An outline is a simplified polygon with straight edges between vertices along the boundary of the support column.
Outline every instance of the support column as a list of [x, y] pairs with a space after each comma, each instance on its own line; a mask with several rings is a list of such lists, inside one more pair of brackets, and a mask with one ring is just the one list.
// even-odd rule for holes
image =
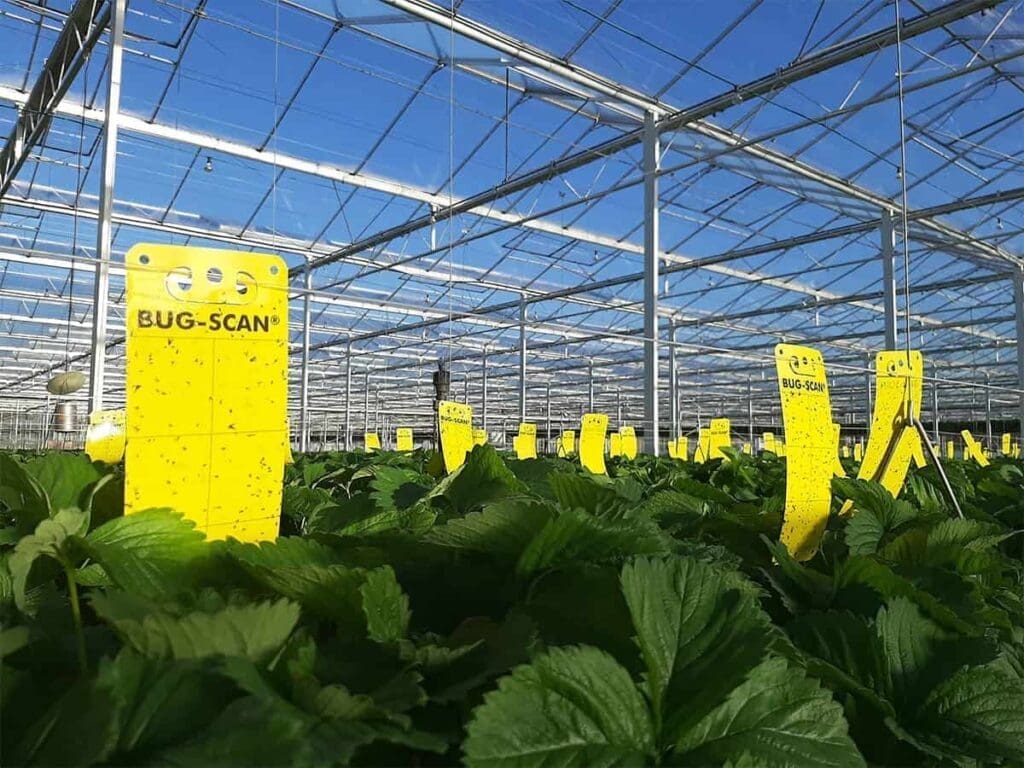
[[308, 416], [309, 386], [310, 325], [311, 321], [310, 293], [312, 289], [312, 273], [307, 262], [304, 274], [303, 313], [301, 360], [300, 400], [300, 421], [299, 450], [304, 453], [309, 450], [309, 420]]
[[352, 350], [351, 341], [348, 341], [346, 349], [345, 402], [344, 411], [344, 427], [345, 431], [344, 446], [346, 451], [351, 451], [351, 395], [352, 373]]
[[885, 350], [897, 350], [897, 325], [895, 263], [895, 235], [892, 210], [884, 209], [881, 214], [879, 227], [880, 231], [883, 291], [884, 297], [884, 328]]
[[546, 386], [546, 452], [551, 453], [551, 387], [549, 382]]
[[481, 405], [482, 415], [482, 427], [486, 433], [488, 426], [488, 384], [487, 351], [485, 347], [482, 359], [482, 369], [481, 373], [482, 395], [481, 394], [482, 401]]
[[872, 388], [873, 376], [872, 372], [873, 364], [873, 359], [870, 353], [867, 357], [865, 377], [866, 397], [866, 413], [865, 430], [866, 434], [870, 432], [873, 413], [873, 407]]
[[108, 49], [108, 71], [109, 75], [103, 132], [102, 159], [97, 224], [96, 262], [94, 280], [92, 346], [89, 397], [89, 412], [102, 410], [104, 406], [104, 373], [106, 356], [109, 295], [109, 278], [112, 238], [112, 207], [114, 198], [119, 110], [121, 86], [125, 16], [127, 0], [113, 0], [111, 9], [110, 38]]
[[368, 369], [364, 375], [364, 402], [363, 425], [364, 441], [365, 439], [365, 433], [369, 431], [369, 371]]
[[643, 302], [644, 318], [644, 428], [646, 452], [656, 456], [659, 454], [659, 404], [658, 399], [659, 365], [658, 338], [659, 333], [658, 312], [659, 268], [659, 189], [657, 172], [659, 168], [660, 145], [655, 116], [649, 112], [644, 116], [643, 149], [644, 195], [644, 272]]
[[940, 436], [939, 405], [939, 398], [938, 394], [939, 386], [938, 382], [933, 382], [932, 391], [933, 428], [933, 438], [937, 450], [941, 449]]
[[593, 361], [590, 359], [588, 366], [588, 412], [593, 413], [595, 408], [595, 386]]
[[991, 451], [994, 446], [993, 441], [992, 418], [992, 400], [990, 382], [990, 376], [986, 372], [985, 379], [985, 423], [986, 447]]
[[1016, 270], [1013, 276], [1013, 289], [1015, 309], [1017, 354], [1017, 378], [1019, 421], [1019, 437], [1024, 444], [1024, 270]]
[[748, 440], [750, 443], [753, 451], [754, 441], [754, 427], [753, 423], [754, 419], [752, 384], [752, 383], [748, 378], [747, 396], [748, 404]]
[[671, 433], [668, 439], [675, 440], [679, 437], [680, 427], [678, 393], [678, 379], [676, 345], [676, 325], [673, 321], [669, 326], [668, 338], [670, 343], [669, 350], [669, 384]]
[[621, 387], [616, 390], [617, 423], [616, 427], [621, 429], [623, 418], [623, 413], [621, 391]]
[[525, 301], [521, 301], [519, 311], [520, 333], [519, 364], [519, 413], [520, 423], [527, 422], [526, 366], [527, 345], [526, 336], [526, 316], [527, 314]]

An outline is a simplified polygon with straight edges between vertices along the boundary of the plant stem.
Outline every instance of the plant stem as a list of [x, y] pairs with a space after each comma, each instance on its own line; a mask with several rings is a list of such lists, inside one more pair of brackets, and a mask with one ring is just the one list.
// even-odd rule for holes
[[65, 566], [65, 572], [67, 580], [72, 614], [76, 637], [77, 651], [80, 670], [84, 675], [87, 671], [87, 660], [85, 642], [77, 585], [72, 568]]

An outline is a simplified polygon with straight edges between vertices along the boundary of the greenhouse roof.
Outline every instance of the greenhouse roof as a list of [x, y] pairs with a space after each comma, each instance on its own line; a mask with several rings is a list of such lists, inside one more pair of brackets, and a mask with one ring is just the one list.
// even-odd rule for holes
[[[657, 312], [661, 319], [660, 372], [666, 386], [672, 349], [688, 415], [771, 413], [775, 403], [772, 349], [780, 340], [818, 347], [833, 373], [833, 402], [840, 416], [863, 420], [865, 372], [886, 341], [886, 302], [896, 286], [898, 344], [921, 349], [951, 415], [989, 405], [1014, 418], [1018, 402], [1017, 327], [1011, 280], [1024, 262], [1024, 13], [1019, 2], [901, 0], [899, 29], [893, 2], [657, 2], [653, 0], [465, 0], [442, 4], [419, 0], [130, 0], [126, 17], [112, 230], [107, 398], [123, 400], [124, 254], [139, 241], [280, 253], [291, 267], [293, 386], [300, 387], [305, 300], [309, 296], [309, 404], [314, 414], [333, 419], [348, 392], [359, 412], [426, 413], [432, 397], [430, 373], [442, 359], [451, 365], [454, 386], [479, 403], [485, 358], [494, 415], [514, 420], [523, 330], [531, 401], [537, 417], [546, 391], [558, 416], [578, 417], [593, 380], [599, 408], [641, 409], [644, 347], [645, 147], [658, 161]], [[41, 400], [53, 371], [89, 367], [110, 36], [101, 34], [0, 202], [0, 383], [6, 399]], [[0, 0], [0, 133], [10, 134], [72, 10], [72, 0]], [[895, 273], [886, 281], [881, 256], [886, 231], [893, 232]], [[903, 140], [901, 136], [898, 52], [902, 56]]]

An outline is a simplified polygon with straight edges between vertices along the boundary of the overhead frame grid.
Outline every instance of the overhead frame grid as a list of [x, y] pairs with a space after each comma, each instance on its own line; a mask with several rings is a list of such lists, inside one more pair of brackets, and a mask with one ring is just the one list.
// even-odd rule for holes
[[1024, 215], [1024, 11], [1017, 2], [913, 0], [864, 2], [779, 4], [747, 0], [704, 14], [629, 0], [552, 1], [304, 0], [0, 0], [0, 273], [0, 444], [43, 446], [52, 405], [45, 383], [56, 371], [82, 370], [91, 386], [70, 398], [81, 410], [124, 403], [124, 253], [138, 241], [280, 253], [291, 277], [291, 422], [300, 448], [351, 447], [363, 429], [411, 426], [429, 432], [436, 364], [449, 365], [454, 395], [467, 400], [498, 439], [524, 418], [556, 430], [592, 408], [639, 428], [651, 453], [668, 434], [686, 433], [713, 416], [730, 416], [742, 434], [780, 423], [771, 349], [780, 341], [812, 345], [825, 354], [836, 419], [854, 431], [866, 428], [874, 352], [908, 345], [925, 353], [927, 395], [921, 412], [936, 434], [963, 425], [1015, 432], [1024, 427]]

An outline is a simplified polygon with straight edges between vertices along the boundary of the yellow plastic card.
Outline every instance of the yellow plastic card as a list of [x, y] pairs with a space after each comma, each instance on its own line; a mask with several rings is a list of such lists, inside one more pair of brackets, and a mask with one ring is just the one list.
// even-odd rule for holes
[[619, 428], [620, 438], [620, 447], [622, 455], [626, 458], [631, 460], [636, 458], [638, 451], [638, 444], [634, 427], [630, 426], [624, 426]]
[[667, 442], [667, 450], [670, 458], [678, 458], [677, 449], [677, 444], [675, 439], [670, 438]]
[[379, 435], [375, 432], [366, 432], [364, 435], [364, 449], [368, 452], [373, 452], [381, 450], [381, 443]]
[[981, 466], [988, 466], [990, 462], [983, 451], [982, 446], [973, 436], [969, 430], [961, 430], [961, 436], [964, 442], [964, 458], [973, 460]]
[[1003, 433], [1001, 437], [1001, 453], [1004, 455], [1009, 455], [1011, 452], [1011, 433]]
[[693, 459], [695, 463], [704, 463], [708, 458], [710, 450], [710, 434], [708, 428], [698, 428], [697, 443]]
[[850, 458], [850, 451], [849, 446], [844, 444], [840, 448], [840, 456], [843, 458]]
[[472, 409], [470, 405], [451, 401], [441, 401], [438, 405], [438, 418], [442, 455], [445, 468], [448, 473], [453, 472], [465, 462], [466, 456], [473, 448], [472, 416]]
[[575, 430], [567, 430], [562, 433], [562, 441], [564, 450], [567, 455], [576, 452], [576, 434]]
[[863, 441], [859, 441], [854, 444], [853, 451], [853, 455], [856, 462], [861, 462], [863, 458]]
[[413, 432], [412, 428], [396, 428], [396, 450], [402, 452], [412, 451], [414, 446], [413, 439]]
[[955, 459], [955, 441], [951, 438], [946, 440], [945, 447], [945, 453], [947, 459]]
[[689, 438], [685, 436], [683, 437], [679, 437], [676, 443], [676, 450], [677, 458], [684, 460], [687, 460], [689, 456]]
[[729, 418], [720, 418], [716, 419], [712, 419], [708, 430], [709, 444], [709, 458], [714, 459], [727, 457], [721, 449], [730, 446], [731, 439], [730, 422]]
[[831, 504], [831, 480], [838, 460], [837, 449], [838, 432], [833, 424], [825, 366], [820, 352], [808, 347], [780, 343], [775, 349], [776, 366], [787, 446], [793, 450], [786, 464], [787, 477], [784, 518], [780, 539], [795, 559], [803, 561], [812, 557], [817, 550], [826, 526]]
[[777, 456], [784, 457], [787, 455], [787, 451], [786, 444], [784, 441], [777, 438], [775, 441], [775, 447]]
[[840, 477], [846, 477], [845, 470], [840, 460], [840, 451], [839, 447], [841, 438], [841, 424], [833, 422], [834, 442], [835, 447], [834, 454], [834, 466], [833, 475]]
[[110, 464], [116, 464], [122, 460], [125, 450], [125, 410], [106, 410], [91, 413], [85, 441], [85, 452], [92, 461], [99, 461]]
[[608, 415], [601, 413], [588, 413], [583, 415], [581, 422], [579, 448], [579, 457], [581, 466], [595, 474], [606, 474], [606, 468], [604, 458], [605, 439], [608, 423]]
[[274, 539], [278, 534], [284, 464], [290, 447], [287, 423], [288, 302], [287, 267], [278, 256], [179, 246], [138, 244], [126, 254], [127, 277], [126, 440], [125, 512], [130, 513], [155, 507], [170, 507], [180, 512], [211, 538], [233, 537], [247, 542]]
[[[911, 421], [919, 416], [922, 392], [923, 356], [917, 351], [898, 351], [882, 351], [876, 355], [876, 384], [873, 416], [867, 448], [858, 473], [858, 479], [874, 480], [880, 483], [894, 496], [898, 497], [914, 454], [921, 451], [920, 438]], [[844, 512], [851, 506], [849, 502], [844, 507]]]
[[775, 442], [775, 436], [773, 432], [765, 432], [762, 434], [763, 450], [765, 451], [775, 453], [776, 449]]
[[749, 455], [753, 454], [752, 453], [752, 448], [751, 443], [745, 441], [742, 445], [742, 453]]
[[536, 423], [520, 423], [519, 428], [518, 439], [514, 441], [514, 447], [516, 451], [517, 458], [522, 459], [526, 459], [537, 458], [536, 431]]
[[609, 457], [618, 457], [622, 455], [621, 440], [621, 435], [617, 432], [613, 432], [608, 435], [609, 445]]
[[473, 445], [485, 445], [488, 441], [487, 431], [484, 429], [473, 429], [472, 433]]

